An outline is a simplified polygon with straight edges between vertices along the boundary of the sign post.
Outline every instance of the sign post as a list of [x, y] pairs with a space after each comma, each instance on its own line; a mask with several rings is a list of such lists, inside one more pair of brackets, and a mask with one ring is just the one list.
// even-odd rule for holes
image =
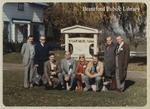
[[[91, 60], [93, 54], [97, 54], [99, 52], [98, 49], [98, 45], [97, 43], [98, 39], [98, 35], [99, 31], [96, 29], [91, 28], [83, 26], [77, 25], [74, 26], [61, 29], [61, 33], [64, 33], [65, 35], [65, 51], [73, 50], [70, 52], [72, 53], [72, 57], [76, 59], [78, 59], [78, 58], [80, 54], [84, 54], [87, 60]], [[69, 34], [94, 34], [92, 35], [90, 36], [92, 37], [79, 37], [81, 36], [73, 37], [69, 36]], [[69, 45], [73, 46], [72, 47], [72, 49], [68, 48], [70, 47]], [[90, 52], [92, 49], [93, 53]]]

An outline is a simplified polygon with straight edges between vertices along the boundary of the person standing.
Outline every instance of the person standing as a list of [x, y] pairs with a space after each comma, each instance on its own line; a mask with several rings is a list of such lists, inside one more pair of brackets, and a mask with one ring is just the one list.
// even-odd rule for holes
[[37, 66], [37, 71], [40, 76], [42, 77], [44, 72], [44, 62], [48, 60], [49, 48], [48, 44], [46, 44], [46, 37], [44, 36], [40, 36], [39, 42], [40, 40], [40, 42], [35, 45], [35, 59], [34, 57], [35, 64], [36, 68]]
[[65, 58], [61, 60], [61, 69], [62, 73], [61, 74], [63, 75], [59, 75], [59, 80], [60, 78], [61, 84], [62, 86], [67, 88], [67, 90], [71, 90], [69, 91], [75, 90], [76, 86], [76, 76], [75, 72], [76, 64], [75, 60], [72, 58], [71, 59], [71, 55], [69, 51], [66, 51], [65, 54]]
[[[112, 81], [115, 77], [115, 56], [116, 56], [115, 52], [116, 48], [116, 44], [114, 44], [111, 36], [108, 36], [106, 39], [106, 45], [104, 51], [104, 73], [105, 81], [108, 82]], [[108, 87], [109, 88], [112, 86]]]
[[116, 55], [116, 76], [117, 90], [120, 92], [124, 91], [125, 87], [125, 81], [127, 74], [128, 63], [129, 59], [130, 53], [129, 45], [125, 43], [122, 37], [123, 36], [117, 36], [116, 39], [117, 44]]
[[24, 88], [26, 88], [33, 87], [32, 80], [33, 75], [34, 63], [35, 49], [35, 47], [33, 43], [33, 36], [29, 35], [27, 38], [27, 42], [23, 44], [23, 45], [21, 49], [21, 54], [23, 57], [24, 71], [25, 69], [24, 74]]
[[94, 84], [95, 82], [96, 86], [96, 92], [99, 92], [101, 90], [102, 86], [102, 82], [103, 68], [103, 63], [102, 62], [98, 60], [98, 56], [96, 55], [95, 55], [91, 58], [93, 58], [92, 61], [89, 62], [85, 71], [85, 76], [83, 77], [85, 82], [86, 87], [85, 90], [86, 91], [92, 91], [91, 84]]

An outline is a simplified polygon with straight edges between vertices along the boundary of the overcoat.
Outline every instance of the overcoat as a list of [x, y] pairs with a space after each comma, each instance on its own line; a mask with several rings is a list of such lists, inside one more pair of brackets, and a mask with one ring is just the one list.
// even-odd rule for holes
[[116, 72], [118, 68], [120, 80], [123, 81], [124, 81], [127, 75], [127, 69], [129, 60], [130, 52], [129, 45], [125, 43], [124, 43], [122, 47], [121, 47], [119, 51], [118, 50], [117, 48], [116, 51]]
[[116, 46], [116, 44], [112, 43], [109, 47], [107, 46], [105, 47], [104, 52], [104, 70], [105, 74], [104, 72], [105, 76], [111, 77], [115, 72], [115, 58], [116, 54], [115, 56], [116, 52], [115, 54]]

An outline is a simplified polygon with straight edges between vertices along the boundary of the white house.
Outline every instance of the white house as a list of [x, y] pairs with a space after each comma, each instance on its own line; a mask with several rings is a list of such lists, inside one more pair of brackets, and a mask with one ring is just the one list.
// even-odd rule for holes
[[49, 5], [45, 3], [7, 3], [3, 5], [3, 28], [4, 28], [3, 32], [4, 37], [10, 42], [22, 42], [28, 35], [32, 34], [35, 38], [35, 40], [39, 40], [38, 39], [40, 35], [45, 35], [45, 28], [43, 24], [43, 17], [44, 9]]

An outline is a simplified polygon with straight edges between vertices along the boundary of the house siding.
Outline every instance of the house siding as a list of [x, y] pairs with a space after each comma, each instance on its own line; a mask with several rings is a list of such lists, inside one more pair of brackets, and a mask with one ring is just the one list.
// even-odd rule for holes
[[[25, 23], [29, 26], [27, 26], [28, 36], [30, 33], [34, 34], [32, 28], [33, 30], [32, 26], [32, 22], [39, 24], [39, 30], [38, 28], [39, 34], [40, 35], [45, 35], [45, 28], [43, 24], [43, 10], [44, 10], [43, 6], [38, 5], [30, 3], [24, 3], [24, 10], [22, 11], [18, 10], [18, 3], [7, 3], [3, 5], [3, 22], [8, 22], [9, 24], [8, 28], [9, 32], [8, 37], [8, 41], [12, 41], [15, 42], [17, 38], [19, 42], [22, 40], [21, 35], [16, 36], [15, 29], [14, 31], [16, 24], [22, 24], [21, 22], [24, 21], [29, 21], [29, 23]], [[16, 20], [21, 21], [18, 23], [14, 22], [14, 20]], [[36, 37], [38, 37], [37, 35]]]
[[41, 22], [42, 24], [43, 20], [43, 9], [42, 7], [38, 7], [30, 4], [28, 3], [24, 3], [24, 11], [20, 11], [16, 8], [18, 8], [18, 4], [16, 3], [6, 3], [5, 5], [4, 3], [3, 10], [3, 21], [12, 21], [10, 20], [15, 18], [18, 19], [23, 19], [30, 20], [34, 22]]

